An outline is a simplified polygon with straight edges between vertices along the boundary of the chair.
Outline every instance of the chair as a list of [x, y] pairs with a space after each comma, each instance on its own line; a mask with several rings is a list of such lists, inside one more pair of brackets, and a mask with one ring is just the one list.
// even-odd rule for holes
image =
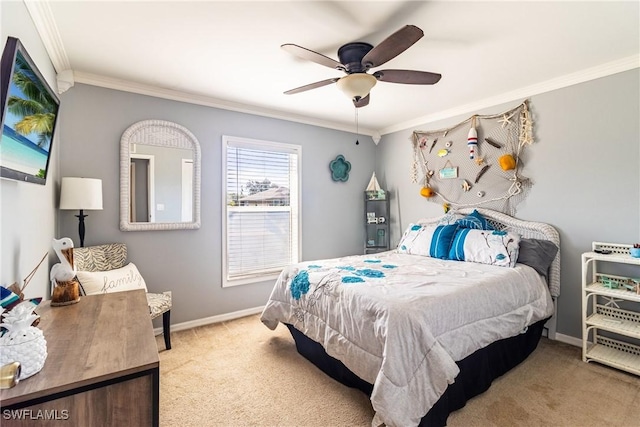
[[[97, 272], [106, 271], [122, 268], [126, 265], [127, 257], [127, 248], [125, 244], [121, 243], [114, 243], [95, 246], [75, 248], [73, 249], [74, 263], [76, 270], [81, 271]], [[170, 291], [160, 293], [155, 293], [147, 292], [147, 299], [149, 307], [151, 319], [154, 319], [162, 314], [163, 318], [163, 332], [166, 350], [171, 350], [170, 333], [170, 313], [172, 305], [172, 296]]]

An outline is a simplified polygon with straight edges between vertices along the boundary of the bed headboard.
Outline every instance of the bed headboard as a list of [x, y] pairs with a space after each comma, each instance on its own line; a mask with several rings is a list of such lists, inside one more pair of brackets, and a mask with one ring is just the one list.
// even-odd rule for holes
[[[510, 216], [501, 212], [480, 208], [476, 210], [485, 217], [496, 230], [502, 230], [514, 232], [525, 238], [532, 238], [551, 241], [560, 249], [560, 241], [559, 234], [553, 226], [545, 223], [521, 220]], [[551, 295], [555, 298], [559, 296], [560, 292], [560, 251], [559, 249], [551, 265], [549, 273], [549, 287]], [[474, 208], [464, 208], [454, 211], [452, 211], [439, 217], [422, 219], [418, 221], [421, 224], [441, 224], [452, 223], [459, 218], [473, 212]]]

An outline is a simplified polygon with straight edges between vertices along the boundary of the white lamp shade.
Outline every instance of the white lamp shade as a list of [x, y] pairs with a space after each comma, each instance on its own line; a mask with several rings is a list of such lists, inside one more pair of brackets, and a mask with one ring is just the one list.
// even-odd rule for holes
[[366, 97], [377, 82], [377, 79], [372, 75], [364, 73], [353, 73], [355, 74], [350, 74], [339, 79], [336, 83], [337, 87], [351, 99], [358, 98], [362, 98]]
[[74, 177], [63, 177], [61, 185], [60, 206], [60, 210], [103, 210], [102, 189], [102, 181], [98, 179]]

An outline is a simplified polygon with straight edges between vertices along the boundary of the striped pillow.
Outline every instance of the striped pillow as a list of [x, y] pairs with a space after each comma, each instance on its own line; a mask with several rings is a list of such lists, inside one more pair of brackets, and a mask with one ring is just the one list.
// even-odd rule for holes
[[443, 259], [447, 259], [451, 245], [458, 227], [457, 225], [440, 225], [436, 226], [415, 224], [410, 224], [404, 233], [397, 249], [398, 253], [405, 253]]

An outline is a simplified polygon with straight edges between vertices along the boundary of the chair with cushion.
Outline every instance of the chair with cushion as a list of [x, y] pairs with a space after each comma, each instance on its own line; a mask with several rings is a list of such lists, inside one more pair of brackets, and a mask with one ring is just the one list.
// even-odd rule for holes
[[[81, 293], [85, 295], [125, 291], [139, 289], [147, 290], [144, 280], [133, 263], [127, 263], [127, 246], [122, 243], [114, 243], [95, 246], [74, 248], [73, 252], [74, 262], [77, 272], [77, 278], [80, 284]], [[147, 298], [151, 319], [158, 317], [162, 314], [163, 318], [163, 332], [166, 350], [171, 349], [170, 334], [170, 312], [172, 305], [171, 291], [160, 293], [153, 293], [147, 292]]]

